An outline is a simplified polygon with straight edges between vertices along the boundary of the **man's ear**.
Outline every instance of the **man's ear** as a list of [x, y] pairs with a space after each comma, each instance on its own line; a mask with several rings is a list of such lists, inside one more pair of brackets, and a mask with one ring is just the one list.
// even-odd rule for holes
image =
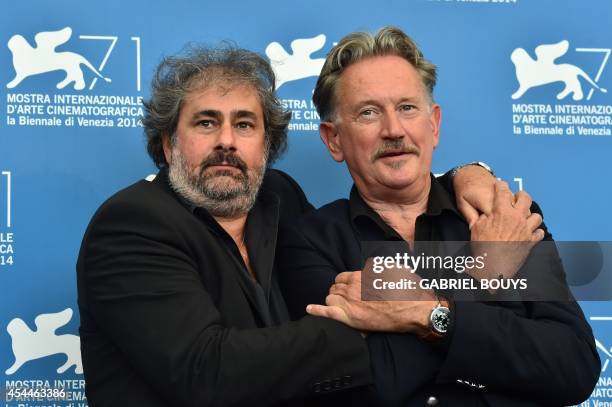
[[337, 126], [331, 122], [321, 122], [319, 128], [320, 137], [323, 142], [326, 146], [332, 157], [335, 161], [340, 162], [344, 161], [344, 158], [340, 138], [337, 130]]
[[440, 138], [441, 111], [441, 107], [436, 104], [431, 105], [430, 121], [432, 128], [433, 139], [434, 137], [433, 144], [434, 148], [439, 144]]
[[166, 161], [169, 165], [171, 164], [172, 152], [171, 154], [172, 149], [171, 142], [171, 136], [166, 133], [162, 133], [162, 145], [164, 154]]

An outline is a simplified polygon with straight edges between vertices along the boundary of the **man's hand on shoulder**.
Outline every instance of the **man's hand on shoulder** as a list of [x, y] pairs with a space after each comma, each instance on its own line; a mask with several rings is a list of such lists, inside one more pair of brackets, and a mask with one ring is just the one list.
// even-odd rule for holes
[[472, 226], [471, 231], [472, 250], [474, 254], [487, 254], [485, 272], [469, 273], [475, 278], [485, 277], [490, 278], [497, 278], [501, 276], [508, 278], [512, 277], [522, 266], [534, 245], [544, 238], [544, 231], [539, 228], [542, 222], [542, 218], [540, 214], [529, 212], [533, 200], [526, 192], [520, 191], [514, 197], [506, 182], [497, 181], [494, 186], [495, 191], [492, 210], [490, 214], [481, 214]]

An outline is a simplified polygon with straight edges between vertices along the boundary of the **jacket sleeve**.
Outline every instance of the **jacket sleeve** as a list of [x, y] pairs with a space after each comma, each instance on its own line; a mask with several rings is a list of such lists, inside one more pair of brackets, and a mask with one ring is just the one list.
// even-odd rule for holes
[[269, 405], [295, 398], [367, 384], [372, 381], [366, 344], [357, 332], [341, 324], [321, 318], [309, 317], [274, 327], [251, 329], [238, 329], [225, 325], [208, 288], [204, 287], [196, 265], [187, 251], [177, 226], [137, 204], [118, 205], [107, 204], [95, 216], [84, 238], [77, 267], [79, 276], [79, 301], [82, 311], [91, 315], [97, 325], [141, 377], [166, 400], [184, 406], [221, 405]]
[[[600, 359], [595, 347], [594, 337], [582, 311], [571, 295], [565, 277], [561, 260], [551, 235], [543, 223], [545, 236], [543, 244], [535, 247], [522, 270], [529, 282], [531, 273], [537, 273], [532, 280], [538, 283], [536, 289], [548, 292], [544, 295], [566, 300], [553, 301], [537, 300], [526, 302], [455, 302], [454, 307], [452, 339], [449, 344], [448, 351], [437, 378], [438, 382], [452, 382], [458, 379], [483, 384], [490, 388], [540, 402], [544, 405], [570, 405], [577, 404], [588, 398], [598, 379], [600, 370]], [[531, 209], [532, 213], [541, 213], [539, 206], [534, 203]], [[532, 267], [529, 262], [537, 259]]]

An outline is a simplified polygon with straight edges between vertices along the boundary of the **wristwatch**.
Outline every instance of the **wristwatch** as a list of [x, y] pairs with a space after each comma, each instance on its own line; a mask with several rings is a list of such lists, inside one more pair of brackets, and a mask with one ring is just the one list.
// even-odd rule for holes
[[424, 340], [431, 341], [443, 338], [447, 332], [449, 328], [450, 323], [451, 313], [449, 308], [443, 305], [438, 301], [438, 303], [432, 310], [429, 317], [430, 329], [428, 333], [423, 337]]
[[474, 165], [479, 166], [488, 171], [491, 175], [495, 177], [495, 175], [491, 167], [485, 163], [480, 161], [474, 161], [476, 162], [472, 162], [465, 164], [461, 165], [452, 169], [451, 172], [451, 177], [453, 177], [454, 178], [458, 171], [463, 168], [470, 165]]

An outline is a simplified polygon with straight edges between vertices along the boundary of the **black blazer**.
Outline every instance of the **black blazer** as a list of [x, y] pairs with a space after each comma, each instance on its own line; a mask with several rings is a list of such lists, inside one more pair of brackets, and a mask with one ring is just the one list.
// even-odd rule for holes
[[162, 170], [153, 182], [141, 181], [116, 194], [101, 206], [93, 217], [84, 237], [77, 265], [81, 347], [89, 403], [93, 406], [156, 406], [269, 405], [317, 394], [371, 383], [370, 365], [365, 341], [352, 329], [328, 319], [308, 317], [288, 323], [287, 312], [274, 275], [274, 255], [278, 223], [294, 219], [310, 207], [298, 185], [284, 173], [269, 169], [256, 204], [247, 221], [247, 244], [266, 302], [259, 301], [245, 278], [242, 266], [220, 240], [221, 229], [206, 212], [199, 215], [181, 201], [169, 187], [166, 172]]

